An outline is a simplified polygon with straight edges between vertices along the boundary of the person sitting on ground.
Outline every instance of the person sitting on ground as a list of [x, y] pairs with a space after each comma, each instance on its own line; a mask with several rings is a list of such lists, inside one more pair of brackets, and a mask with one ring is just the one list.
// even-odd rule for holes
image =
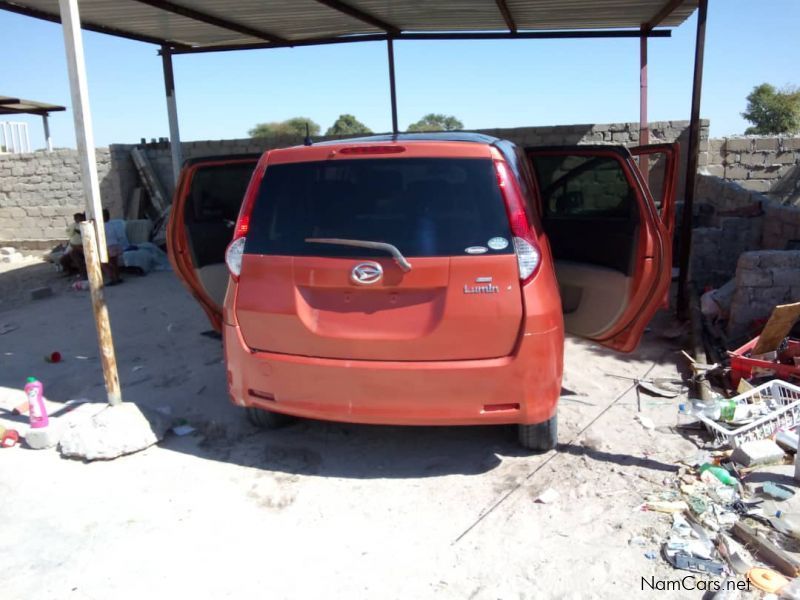
[[68, 238], [67, 247], [59, 262], [63, 270], [68, 274], [79, 274], [82, 278], [86, 279], [86, 272], [80, 228], [80, 223], [85, 220], [85, 213], [73, 213], [73, 222], [68, 225], [66, 230]]
[[116, 285], [123, 281], [120, 275], [120, 262], [123, 252], [128, 245], [126, 232], [125, 221], [121, 219], [110, 219], [110, 215], [108, 209], [103, 209], [103, 218], [109, 262], [110, 281], [108, 285]]

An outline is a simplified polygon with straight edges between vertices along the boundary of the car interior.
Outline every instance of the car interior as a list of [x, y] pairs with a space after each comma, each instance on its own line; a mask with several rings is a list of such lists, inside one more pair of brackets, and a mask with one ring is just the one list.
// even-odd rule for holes
[[637, 262], [637, 249], [641, 223], [635, 189], [629, 184], [620, 161], [616, 157], [557, 153], [551, 154], [535, 154], [531, 156], [542, 200], [542, 222], [553, 252], [556, 272], [562, 299], [566, 331], [585, 337], [598, 337], [613, 326], [625, 310], [632, 293], [632, 278]]
[[198, 278], [209, 297], [220, 306], [223, 302], [228, 280], [228, 271], [224, 261], [225, 250], [232, 237], [234, 227], [244, 193], [255, 165], [255, 160], [252, 162], [236, 163], [199, 167], [192, 178], [190, 191], [184, 208], [184, 221], [189, 249]]

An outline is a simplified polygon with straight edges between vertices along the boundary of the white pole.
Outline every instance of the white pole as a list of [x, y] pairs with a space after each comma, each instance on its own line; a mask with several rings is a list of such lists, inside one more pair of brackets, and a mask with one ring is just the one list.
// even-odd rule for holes
[[45, 112], [42, 116], [44, 133], [45, 137], [47, 151], [52, 153], [53, 149], [52, 142], [49, 125], [49, 114]]
[[15, 153], [22, 153], [22, 138], [20, 126], [20, 123], [17, 122], [13, 123], [15, 142]]
[[32, 151], [31, 148], [29, 133], [28, 127], [26, 122], [24, 125], [23, 123], [23, 128], [25, 135], [26, 148], [25, 151], [29, 153]]
[[102, 214], [102, 204], [95, 158], [95, 150], [86, 77], [84, 53], [80, 28], [80, 18], [77, 0], [59, 0], [59, 6], [64, 38], [76, 138], [81, 166], [81, 175], [87, 211], [95, 226], [98, 251], [101, 262], [108, 262], [108, 258]]

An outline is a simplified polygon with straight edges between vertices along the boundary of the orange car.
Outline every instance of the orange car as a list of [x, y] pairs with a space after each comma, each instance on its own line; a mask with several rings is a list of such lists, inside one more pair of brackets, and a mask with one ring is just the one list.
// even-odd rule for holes
[[629, 149], [613, 146], [519, 148], [510, 142], [478, 134], [448, 133], [379, 136], [268, 151], [260, 157], [222, 157], [187, 162], [177, 189], [169, 229], [169, 251], [175, 269], [223, 337], [230, 397], [259, 426], [276, 427], [292, 416], [365, 423], [416, 425], [518, 424], [521, 445], [534, 450], [552, 449], [557, 443], [557, 404], [561, 389], [564, 330], [620, 351], [632, 351], [653, 314], [665, 301], [671, 276], [671, 235], [677, 152], [673, 144], [635, 148], [634, 153], [657, 155], [665, 166], [656, 203]]

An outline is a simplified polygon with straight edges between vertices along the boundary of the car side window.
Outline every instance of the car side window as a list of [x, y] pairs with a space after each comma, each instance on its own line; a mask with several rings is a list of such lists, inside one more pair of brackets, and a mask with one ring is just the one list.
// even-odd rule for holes
[[638, 214], [635, 191], [627, 179], [621, 163], [613, 157], [603, 156], [558, 155], [538, 156], [533, 161], [543, 202], [544, 216], [552, 218], [635, 218]]

